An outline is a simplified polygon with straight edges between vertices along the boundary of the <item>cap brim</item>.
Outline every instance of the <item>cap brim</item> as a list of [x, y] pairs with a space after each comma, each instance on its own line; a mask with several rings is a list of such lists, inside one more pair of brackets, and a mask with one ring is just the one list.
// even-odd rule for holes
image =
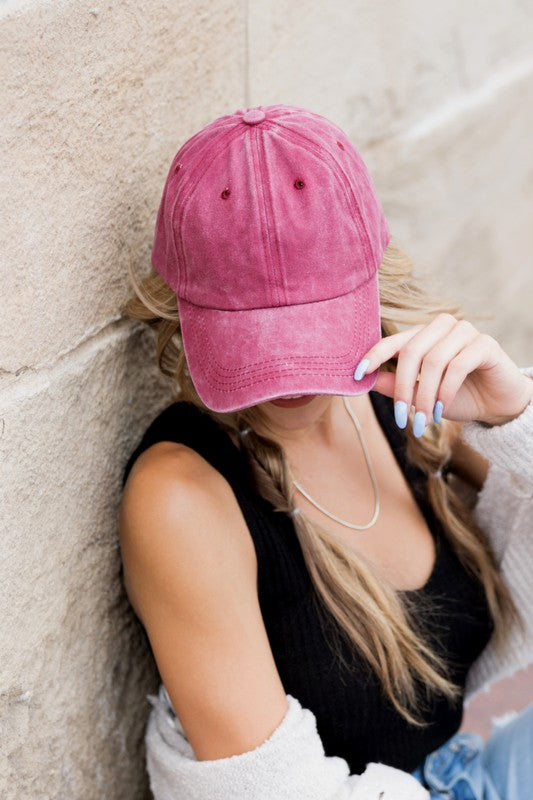
[[355, 368], [367, 351], [381, 338], [378, 275], [376, 270], [371, 278], [351, 292], [330, 299], [302, 304], [245, 310], [220, 310], [196, 306], [178, 296], [178, 307], [185, 353], [192, 381], [201, 400], [209, 409], [220, 412], [230, 412], [288, 395], [304, 394], [360, 395], [370, 391], [376, 383], [378, 369], [356, 381], [353, 376]]

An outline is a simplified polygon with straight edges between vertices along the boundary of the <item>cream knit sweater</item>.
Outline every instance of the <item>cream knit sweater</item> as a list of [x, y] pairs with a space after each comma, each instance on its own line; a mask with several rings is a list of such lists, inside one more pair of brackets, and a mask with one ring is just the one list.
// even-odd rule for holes
[[[251, 751], [215, 760], [197, 760], [171, 704], [165, 689], [161, 683], [158, 695], [147, 695], [152, 706], [145, 735], [147, 767], [154, 800], [429, 800], [429, 793], [410, 774], [381, 763], [368, 763], [362, 775], [350, 775], [347, 762], [339, 757], [327, 757], [317, 730], [315, 716], [311, 710], [302, 707], [297, 698], [287, 694], [288, 709], [283, 719], [267, 740]], [[487, 479], [477, 497], [474, 510], [475, 518], [487, 533], [495, 549], [501, 569], [527, 626], [527, 635], [523, 638], [513, 629], [505, 652], [498, 655], [491, 640], [469, 671], [466, 687], [466, 701], [496, 680], [533, 662], [533, 580], [531, 576], [533, 557], [533, 399], [519, 416], [504, 425], [491, 427], [475, 421], [464, 423], [462, 431], [462, 439], [490, 461]], [[533, 367], [525, 367], [520, 370], [533, 380]]]

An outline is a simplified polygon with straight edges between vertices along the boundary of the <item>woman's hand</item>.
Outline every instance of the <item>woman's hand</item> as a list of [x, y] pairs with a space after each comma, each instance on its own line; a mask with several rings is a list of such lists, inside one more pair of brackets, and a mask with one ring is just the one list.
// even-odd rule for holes
[[[492, 336], [479, 332], [468, 320], [459, 320], [449, 313], [441, 313], [431, 321], [383, 338], [367, 351], [354, 374], [354, 379], [360, 379], [362, 375], [375, 370], [392, 356], [398, 355], [396, 373], [379, 372], [374, 389], [395, 399], [395, 419], [400, 428], [406, 428], [409, 409], [414, 405], [416, 411], [413, 423], [414, 436], [421, 436], [431, 415], [437, 423], [443, 415], [446, 419], [460, 421], [475, 420], [492, 425], [500, 425], [518, 416], [526, 407], [533, 396], [533, 380], [524, 375]], [[364, 360], [368, 360], [365, 369]]]

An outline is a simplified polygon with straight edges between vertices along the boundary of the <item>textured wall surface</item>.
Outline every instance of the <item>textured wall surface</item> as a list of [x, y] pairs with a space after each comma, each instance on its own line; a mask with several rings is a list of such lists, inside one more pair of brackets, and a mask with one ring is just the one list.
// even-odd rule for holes
[[[531, 358], [533, 282], [532, 252], [533, 154], [528, 133], [533, 121], [532, 4], [518, 0], [488, 0], [481, 16], [478, 4], [453, 1], [429, 4], [423, 0], [404, 0], [394, 3], [338, 2], [325, 13], [320, 0], [297, 3], [274, 0], [250, 4], [249, 37], [250, 47], [248, 84], [252, 103], [276, 102], [278, 98], [312, 108], [338, 122], [361, 150], [370, 169], [395, 237], [412, 255], [429, 286], [459, 301], [477, 327], [497, 337], [517, 363]], [[485, 315], [487, 319], [473, 320], [473, 314]]]
[[118, 312], [128, 292], [127, 263], [131, 257], [138, 274], [147, 269], [155, 213], [170, 160], [180, 143], [215, 115], [242, 104], [245, 66], [245, 21], [241, 2], [154, 2], [149, 6], [135, 2], [71, 2], [11, 4], [0, 19], [0, 41], [3, 103], [1, 160], [2, 228], [2, 308], [0, 332], [0, 490], [2, 497], [0, 584], [0, 796], [6, 800], [76, 799], [91, 800], [138, 800], [149, 797], [142, 738], [149, 707], [144, 695], [155, 689], [157, 676], [142, 630], [129, 608], [120, 583], [117, 520], [121, 475], [126, 459], [150, 417], [170, 401], [173, 389], [156, 368], [151, 337]]
[[283, 102], [306, 106], [330, 117], [346, 130], [367, 160], [394, 234], [420, 265], [418, 271], [473, 312], [489, 316], [477, 326], [495, 335], [520, 366], [532, 363], [533, 229], [530, 223], [533, 200], [531, 10], [519, 0], [486, 0], [482, 20], [473, 4], [450, 2], [430, 7], [424, 2], [339, 2], [327, 8], [319, 1], [156, 0], [148, 5], [130, 0], [105, 2], [8, 0], [0, 5], [2, 122], [0, 187], [2, 196], [2, 313], [0, 323], [0, 491], [1, 495], [0, 626], [0, 795], [7, 800], [82, 798], [88, 800], [149, 799], [142, 738], [149, 707], [144, 695], [156, 688], [157, 675], [144, 633], [129, 608], [120, 579], [117, 525], [121, 473], [128, 456], [151, 418], [172, 399], [172, 385], [157, 372], [152, 338], [118, 311], [128, 294], [127, 259], [140, 274], [147, 269], [156, 212], [170, 159], [185, 139], [216, 116], [249, 105]]

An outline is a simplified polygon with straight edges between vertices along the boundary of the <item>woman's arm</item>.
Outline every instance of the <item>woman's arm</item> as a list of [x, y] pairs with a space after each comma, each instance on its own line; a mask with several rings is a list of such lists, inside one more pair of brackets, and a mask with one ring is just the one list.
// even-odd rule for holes
[[[499, 563], [502, 575], [510, 589], [525, 625], [525, 634], [517, 627], [509, 631], [509, 637], [504, 652], [498, 652], [492, 639], [469, 671], [465, 696], [467, 700], [499, 679], [510, 675], [533, 662], [533, 623], [531, 613], [533, 606], [533, 582], [530, 577], [533, 557], [533, 400], [519, 415], [504, 424], [490, 427], [472, 420], [463, 424], [463, 434], [470, 446], [487, 459], [489, 469], [475, 506], [476, 520], [488, 536]], [[533, 379], [533, 367], [523, 367], [520, 371]]]
[[260, 611], [256, 587], [256, 563], [253, 542], [229, 484], [218, 473], [203, 474], [202, 459], [175, 446], [156, 446], [131, 473], [125, 486], [120, 521], [120, 537], [127, 592], [148, 634], [162, 682], [158, 697], [148, 695], [152, 705], [145, 738], [147, 767], [155, 800], [349, 800], [428, 800], [428, 792], [409, 774], [382, 764], [369, 764], [363, 775], [350, 775], [347, 762], [340, 757], [326, 757], [313, 713], [284, 691], [272, 654]]
[[253, 750], [218, 760], [198, 761], [168, 703], [165, 688], [161, 685], [157, 696], [147, 695], [152, 705], [145, 740], [150, 784], [155, 800], [261, 800], [384, 800], [429, 800], [429, 794], [410, 774], [381, 763], [370, 762], [362, 775], [349, 774], [348, 762], [339, 757], [327, 757], [317, 730], [315, 715], [290, 694], [286, 695], [288, 709], [281, 723], [266, 740]]
[[120, 542], [126, 588], [132, 605], [147, 632], [160, 674], [198, 759], [217, 759], [250, 749], [261, 742], [279, 724], [287, 709], [284, 689], [275, 667], [262, 621], [256, 590], [256, 563], [252, 538], [243, 536], [243, 522], [226, 500], [223, 479], [198, 455], [175, 444], [159, 444], [144, 453], [126, 482], [121, 511]]
[[[461, 429], [461, 437], [463, 441], [490, 462], [522, 479], [525, 486], [533, 487], [533, 397], [520, 414], [503, 424], [491, 426], [475, 420], [464, 422]], [[519, 368], [521, 372], [533, 380], [533, 366]]]
[[[509, 425], [512, 420], [502, 425], [489, 426], [475, 420], [467, 422], [450, 422], [454, 429], [451, 463], [454, 472], [478, 492], [483, 488], [491, 463], [495, 463], [502, 468], [514, 473], [525, 474], [526, 479], [533, 467], [533, 441], [529, 417], [533, 415], [533, 399], [515, 419], [519, 421], [513, 426]], [[524, 367], [519, 370], [533, 380], [533, 367]]]

